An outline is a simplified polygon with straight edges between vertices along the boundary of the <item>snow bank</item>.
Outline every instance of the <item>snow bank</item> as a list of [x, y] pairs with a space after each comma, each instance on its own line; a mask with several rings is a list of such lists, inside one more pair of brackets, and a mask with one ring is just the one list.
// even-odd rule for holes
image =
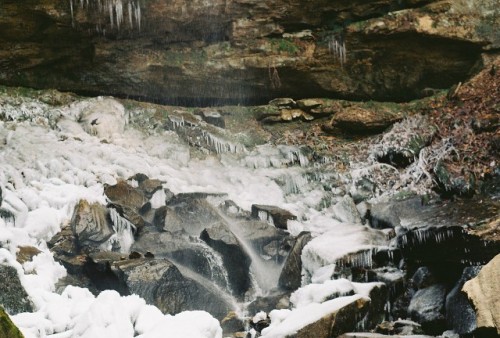
[[[274, 310], [269, 313], [271, 321], [271, 325], [262, 331], [262, 338], [280, 338], [294, 334], [302, 328], [319, 320], [325, 316], [336, 311], [345, 306], [362, 298], [369, 298], [370, 293], [373, 288], [381, 285], [384, 283], [353, 283], [346, 279], [339, 279], [337, 280], [329, 280], [323, 283], [314, 284], [310, 284], [299, 289], [292, 293], [290, 300], [294, 307], [292, 310]], [[263, 317], [261, 313], [259, 319]]]
[[313, 303], [321, 303], [329, 299], [348, 296], [353, 294], [357, 294], [368, 298], [370, 293], [373, 288], [384, 284], [380, 282], [364, 283], [360, 283], [352, 282], [346, 279], [342, 278], [335, 280], [328, 280], [321, 284], [313, 283], [300, 288], [293, 293], [290, 298], [291, 303], [293, 303], [295, 308], [301, 308]]
[[269, 315], [271, 319], [271, 325], [262, 331], [262, 338], [280, 338], [297, 333], [302, 328], [319, 320], [325, 316], [336, 311], [345, 306], [364, 297], [356, 294], [352, 296], [338, 298], [321, 303], [311, 303], [302, 307], [292, 310], [272, 310]]

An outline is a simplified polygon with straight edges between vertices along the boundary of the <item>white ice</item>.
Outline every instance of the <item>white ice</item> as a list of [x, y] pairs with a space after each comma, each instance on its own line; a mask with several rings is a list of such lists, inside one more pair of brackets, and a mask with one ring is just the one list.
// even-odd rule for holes
[[[55, 293], [55, 282], [66, 274], [64, 268], [55, 262], [46, 245], [47, 240], [69, 222], [75, 205], [81, 199], [104, 204], [103, 183], [112, 184], [140, 172], [164, 182], [164, 186], [174, 193], [189, 192], [226, 193], [241, 209], [250, 210], [252, 204], [274, 205], [289, 210], [298, 216], [298, 220], [289, 222], [291, 234], [296, 234], [304, 230], [312, 232], [315, 238], [305, 247], [303, 255], [304, 268], [311, 281], [324, 281], [338, 259], [345, 254], [375, 247], [383, 241], [378, 233], [359, 224], [348, 224], [334, 218], [335, 208], [319, 208], [324, 193], [304, 181], [296, 180], [296, 189], [291, 189], [280, 183], [284, 177], [290, 177], [290, 168], [294, 177], [300, 177], [302, 168], [308, 165], [307, 159], [296, 148], [282, 147], [275, 150], [264, 147], [255, 153], [215, 155], [202, 159], [192, 157], [189, 148], [174, 132], [143, 130], [131, 123], [131, 116], [118, 101], [112, 98], [83, 99], [67, 106], [54, 108], [34, 100], [0, 96], [0, 115], [8, 116], [10, 122], [0, 121], [0, 184], [4, 199], [1, 206], [15, 215], [15, 222], [0, 218], [0, 261], [16, 267], [22, 283], [35, 305], [35, 312], [15, 315], [13, 319], [27, 337], [90, 337], [97, 338], [130, 337], [137, 331], [141, 337], [163, 337], [166, 331], [169, 337], [221, 338], [220, 324], [207, 313], [199, 312], [182, 313], [176, 316], [165, 316], [136, 296], [122, 297], [110, 290], [94, 298], [87, 290], [68, 286], [62, 294]], [[115, 214], [115, 240], [126, 252], [132, 241], [131, 226]], [[36, 246], [43, 252], [32, 261], [22, 266], [14, 260], [16, 251], [20, 245]], [[308, 315], [339, 306], [335, 303], [324, 302]], [[154, 200], [156, 206], [163, 204], [164, 196], [159, 192]], [[259, 152], [264, 154], [264, 161], [260, 160]]]

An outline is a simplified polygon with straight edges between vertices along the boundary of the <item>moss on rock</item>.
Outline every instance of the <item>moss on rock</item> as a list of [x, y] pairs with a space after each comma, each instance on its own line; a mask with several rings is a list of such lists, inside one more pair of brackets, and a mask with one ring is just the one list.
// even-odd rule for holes
[[0, 337], [7, 338], [23, 338], [24, 336], [11, 320], [7, 313], [4, 310], [0, 305]]

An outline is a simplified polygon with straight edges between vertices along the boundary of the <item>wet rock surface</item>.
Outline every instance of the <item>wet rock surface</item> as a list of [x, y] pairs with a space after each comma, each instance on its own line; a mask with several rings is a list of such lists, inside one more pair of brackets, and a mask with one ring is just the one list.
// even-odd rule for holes
[[466, 294], [462, 292], [462, 288], [465, 282], [477, 276], [482, 267], [480, 266], [473, 266], [471, 267], [466, 267], [463, 271], [463, 273], [457, 283], [449, 293], [446, 298], [446, 318], [448, 326], [453, 328], [456, 333], [464, 335], [473, 333], [477, 327], [476, 322], [476, 314], [473, 307], [468, 300]]
[[301, 258], [302, 250], [304, 247], [312, 238], [311, 234], [307, 232], [302, 233], [296, 238], [291, 250], [284, 264], [279, 280], [279, 286], [284, 289], [289, 290], [295, 290], [301, 286], [302, 276], [302, 262]]

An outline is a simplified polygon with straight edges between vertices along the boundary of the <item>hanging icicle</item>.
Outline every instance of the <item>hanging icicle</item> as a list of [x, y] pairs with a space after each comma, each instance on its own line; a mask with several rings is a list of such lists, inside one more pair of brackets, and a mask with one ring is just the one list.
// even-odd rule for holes
[[[88, 12], [97, 12], [97, 16], [99, 21], [97, 25], [96, 31], [102, 33], [106, 30], [102, 28], [101, 19], [103, 17], [105, 22], [108, 17], [109, 19], [109, 23], [112, 29], [121, 30], [124, 26], [124, 18], [128, 14], [128, 24], [125, 24], [128, 28], [132, 29], [136, 28], [140, 30], [142, 21], [140, 4], [139, 0], [80, 0], [80, 10], [85, 10]], [[75, 24], [75, 13], [77, 9], [74, 6], [73, 0], [69, 0], [70, 10], [73, 28]]]
[[342, 68], [345, 63], [346, 63], [347, 59], [346, 47], [344, 39], [341, 35], [339, 36], [332, 35], [328, 37], [328, 48], [330, 53], [334, 55], [333, 56], [340, 64]]

